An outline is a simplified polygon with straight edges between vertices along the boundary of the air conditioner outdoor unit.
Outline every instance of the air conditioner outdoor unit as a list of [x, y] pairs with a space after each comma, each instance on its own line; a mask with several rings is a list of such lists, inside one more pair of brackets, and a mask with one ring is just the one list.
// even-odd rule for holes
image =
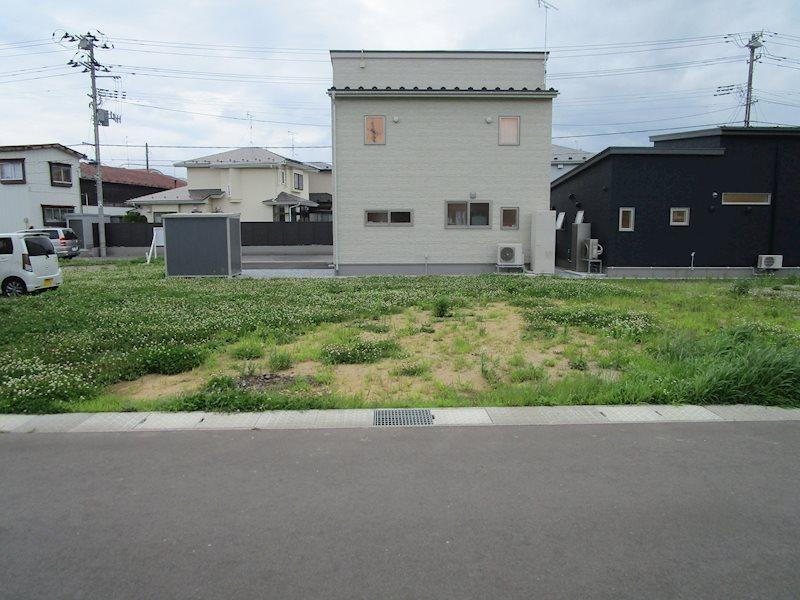
[[778, 269], [782, 268], [782, 263], [783, 255], [758, 255], [757, 266], [758, 269]]
[[497, 248], [497, 264], [505, 266], [523, 266], [524, 264], [522, 244], [518, 243], [508, 243], [504, 244], [500, 243]]
[[591, 260], [597, 260], [603, 252], [603, 248], [598, 239], [592, 238], [584, 241], [585, 249], [585, 258]]

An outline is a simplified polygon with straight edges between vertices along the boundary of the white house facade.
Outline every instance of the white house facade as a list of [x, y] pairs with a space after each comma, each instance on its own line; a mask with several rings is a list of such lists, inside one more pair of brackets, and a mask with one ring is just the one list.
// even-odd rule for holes
[[186, 167], [188, 185], [128, 200], [128, 204], [137, 208], [151, 222], [160, 222], [165, 214], [189, 212], [239, 213], [243, 222], [267, 222], [296, 220], [301, 213], [317, 205], [309, 199], [309, 174], [318, 171], [313, 166], [281, 156], [264, 148], [253, 147], [237, 149], [195, 159], [175, 163], [175, 167]]
[[[554, 216], [549, 207], [552, 101], [557, 91], [544, 88], [544, 52], [331, 51], [333, 82], [331, 90], [333, 129], [334, 260], [338, 274], [393, 273], [476, 273], [496, 270], [498, 244], [520, 243], [526, 260], [538, 272], [552, 272]], [[541, 231], [540, 251], [532, 256], [532, 235]], [[532, 220], [545, 222], [532, 230]]]
[[79, 160], [85, 156], [59, 143], [30, 145], [0, 146], [0, 231], [11, 232], [33, 227], [56, 226], [66, 226], [65, 215], [76, 211], [80, 203]]

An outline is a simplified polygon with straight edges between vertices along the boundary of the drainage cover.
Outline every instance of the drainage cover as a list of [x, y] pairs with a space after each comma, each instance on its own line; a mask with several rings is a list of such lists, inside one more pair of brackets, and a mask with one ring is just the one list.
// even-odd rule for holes
[[418, 426], [433, 425], [433, 415], [429, 409], [375, 409], [374, 416], [373, 426]]

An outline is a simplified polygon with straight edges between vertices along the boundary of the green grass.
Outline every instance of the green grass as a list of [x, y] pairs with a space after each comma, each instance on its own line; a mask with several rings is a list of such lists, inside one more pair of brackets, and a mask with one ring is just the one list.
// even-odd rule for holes
[[[234, 410], [395, 405], [423, 406], [636, 403], [751, 403], [800, 407], [800, 302], [794, 289], [798, 280], [767, 277], [744, 281], [599, 281], [488, 275], [475, 277], [375, 277], [313, 280], [165, 279], [162, 264], [144, 265], [140, 259], [106, 262], [78, 259], [67, 264], [64, 284], [57, 292], [0, 300], [0, 411], [25, 413], [105, 410], [206, 409]], [[335, 377], [330, 367], [289, 387], [260, 392], [213, 386], [179, 397], [134, 402], [111, 395], [107, 386], [150, 373], [173, 374], [201, 367], [201, 373], [227, 352], [240, 359], [241, 373], [313, 359], [331, 364], [368, 362], [401, 355], [395, 340], [363, 340], [363, 332], [386, 333], [384, 317], [412, 307], [451, 315], [457, 298], [457, 317], [435, 321], [447, 325], [458, 364], [480, 363], [486, 390], [441, 386], [435, 395], [391, 400], [334, 395], [323, 388]], [[517, 307], [526, 320], [526, 337], [544, 346], [564, 345], [563, 355], [574, 366], [559, 379], [548, 379], [542, 368], [556, 365], [550, 358], [534, 368], [512, 347], [506, 360], [482, 354], [481, 327], [466, 327], [459, 317], [490, 302], [505, 302]], [[616, 372], [612, 378], [574, 367], [583, 362]], [[597, 345], [588, 348], [576, 343], [575, 332], [593, 335]], [[409, 377], [427, 375], [416, 363], [407, 364]], [[438, 336], [430, 326], [410, 322], [409, 327]], [[294, 341], [289, 355], [275, 347]], [[300, 336], [318, 330], [313, 340]], [[258, 360], [271, 347], [266, 363]], [[69, 351], [54, 353], [54, 344]]]
[[269, 357], [268, 364], [270, 371], [275, 372], [286, 370], [291, 368], [294, 362], [292, 356], [288, 352], [281, 350], [274, 350]]

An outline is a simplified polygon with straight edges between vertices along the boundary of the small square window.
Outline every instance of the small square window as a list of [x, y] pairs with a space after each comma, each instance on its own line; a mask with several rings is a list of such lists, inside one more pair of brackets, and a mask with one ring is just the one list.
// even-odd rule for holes
[[365, 117], [364, 143], [367, 145], [381, 145], [385, 144], [385, 116], [379, 115], [369, 115]]
[[558, 212], [556, 218], [556, 230], [562, 230], [563, 228], [564, 221], [565, 217], [565, 213], [563, 212]]
[[395, 224], [412, 224], [412, 215], [411, 211], [390, 211], [390, 223]]
[[579, 224], [583, 223], [584, 221], [584, 211], [582, 210], [578, 210], [576, 214], [576, 215], [574, 223]]
[[366, 211], [366, 222], [368, 225], [373, 224], [388, 224], [389, 220], [389, 215], [388, 211]]
[[634, 231], [634, 225], [635, 209], [631, 207], [624, 207], [619, 209], [619, 231]]
[[25, 178], [24, 159], [5, 159], [0, 161], [0, 182], [5, 184], [16, 183], [25, 183]]
[[689, 226], [689, 219], [690, 209], [686, 207], [680, 208], [670, 208], [670, 226]]
[[447, 226], [464, 227], [468, 225], [467, 220], [467, 212], [468, 202], [447, 202]]
[[519, 229], [519, 208], [514, 207], [501, 208], [501, 228], [506, 229]]
[[520, 116], [502, 116], [498, 118], [499, 138], [499, 145], [520, 145]]
[[54, 163], [50, 162], [50, 173], [51, 185], [56, 186], [68, 187], [72, 185], [72, 172], [71, 165], [60, 163]]

